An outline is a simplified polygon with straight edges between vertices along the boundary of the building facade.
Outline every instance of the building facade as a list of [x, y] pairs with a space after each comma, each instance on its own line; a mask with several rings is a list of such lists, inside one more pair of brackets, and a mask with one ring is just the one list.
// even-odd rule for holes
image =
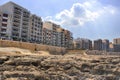
[[63, 47], [67, 48], [71, 48], [70, 44], [71, 45], [72, 45], [73, 37], [72, 38], [72, 33], [69, 31], [62, 28], [61, 26], [51, 22], [46, 21], [48, 22], [44, 22], [43, 24], [44, 32], [43, 30], [44, 37], [43, 35], [44, 39], [43, 37], [44, 44], [48, 43], [49, 40], [50, 45], [55, 46]]
[[109, 52], [114, 52], [114, 46], [112, 42], [110, 42], [109, 45]]
[[114, 51], [115, 52], [120, 52], [120, 38], [117, 38], [113, 39]]
[[11, 34], [10, 36], [11, 32], [9, 26], [9, 21], [11, 20], [9, 20], [11, 16], [9, 14], [0, 12], [0, 39], [10, 39]]
[[38, 16], [34, 14], [31, 14], [30, 11], [29, 11], [21, 6], [18, 5], [10, 1], [10, 2], [7, 3], [1, 6], [0, 7], [0, 39], [4, 39], [18, 41], [29, 42], [42, 44], [54, 46], [69, 48], [71, 48], [72, 43], [73, 39], [72, 34], [71, 32], [62, 28], [61, 26], [51, 22], [47, 21], [43, 23], [41, 17]]
[[109, 40], [105, 39], [103, 40], [102, 41], [102, 50], [105, 51], [109, 51]]
[[44, 28], [43, 29], [43, 44], [50, 45], [52, 45], [52, 31], [48, 29]]
[[86, 49], [91, 50], [92, 48], [92, 41], [88, 39], [81, 38], [77, 38], [76, 40], [75, 38], [74, 45], [76, 46], [75, 49], [77, 49], [88, 50]]
[[1, 6], [0, 7], [0, 11], [2, 11], [4, 13], [11, 15], [7, 22], [8, 22], [7, 26], [10, 28], [8, 28], [9, 30], [9, 35], [7, 35], [8, 39], [12, 40], [23, 41], [28, 41], [28, 32], [29, 24], [30, 16], [30, 12], [26, 9], [12, 2], [9, 2]]
[[119, 44], [120, 46], [120, 38], [117, 38], [113, 39], [113, 44]]
[[94, 50], [102, 50], [102, 40], [100, 39], [96, 40], [94, 40]]
[[29, 28], [29, 41], [35, 43], [42, 43], [43, 41], [42, 33], [43, 31], [43, 23], [41, 17], [34, 15], [30, 15], [30, 19]]

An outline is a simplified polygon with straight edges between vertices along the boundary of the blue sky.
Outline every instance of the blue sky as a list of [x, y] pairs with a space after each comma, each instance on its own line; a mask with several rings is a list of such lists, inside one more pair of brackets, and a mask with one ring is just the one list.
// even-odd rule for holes
[[112, 41], [113, 37], [114, 38], [120, 37], [120, 4], [119, 0], [0, 0], [0, 5], [1, 5], [9, 1], [12, 1], [26, 8], [32, 13], [42, 17], [43, 20], [48, 20], [56, 23], [61, 25], [64, 28], [70, 30], [73, 34], [74, 38], [80, 37], [83, 38], [87, 38], [92, 40], [100, 38], [103, 39], [108, 39]]

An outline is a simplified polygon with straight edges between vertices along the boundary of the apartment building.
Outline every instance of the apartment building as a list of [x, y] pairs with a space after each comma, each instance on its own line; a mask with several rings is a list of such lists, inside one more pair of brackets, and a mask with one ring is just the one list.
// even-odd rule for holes
[[11, 33], [10, 29], [8, 25], [9, 25], [9, 21], [11, 20], [9, 20], [11, 16], [9, 14], [5, 13], [4, 13], [0, 11], [0, 39], [10, 39], [10, 33]]
[[115, 38], [114, 40], [113, 38], [113, 43], [116, 44], [120, 44], [120, 38]]
[[65, 34], [64, 33], [65, 29], [62, 28], [61, 37], [61, 46], [64, 47], [65, 47]]
[[56, 40], [57, 46], [62, 47], [62, 41], [61, 43], [62, 39], [62, 28], [59, 26], [57, 29], [56, 36]]
[[43, 23], [41, 17], [40, 17], [36, 15], [32, 15], [31, 13], [30, 17], [29, 30], [29, 41], [35, 43], [42, 43], [42, 35], [43, 27]]
[[109, 51], [109, 40], [105, 39], [103, 40], [102, 41], [102, 50], [105, 51]]
[[94, 50], [102, 50], [102, 40], [100, 39], [96, 40], [94, 40]]
[[47, 28], [43, 28], [43, 44], [50, 45], [52, 45], [52, 31], [51, 30]]
[[75, 45], [76, 46], [75, 49], [85, 49], [86, 50], [87, 49], [91, 50], [92, 48], [92, 41], [88, 39], [80, 38], [78, 38], [74, 40], [75, 42], [74, 46]]
[[120, 38], [117, 38], [113, 39], [114, 51], [115, 52], [120, 52]]
[[[44, 31], [44, 34], [46, 34], [46, 36], [43, 37], [47, 37], [43, 39], [48, 39], [48, 40], [45, 40], [45, 41], [52, 40], [50, 42], [52, 46], [57, 46], [57, 41], [59, 37], [58, 35], [61, 35], [57, 32], [57, 28], [59, 28], [60, 26], [54, 23], [48, 21], [43, 23], [43, 27], [45, 31]], [[47, 33], [45, 33], [46, 31]], [[49, 36], [49, 39], [48, 39]], [[48, 43], [46, 42], [46, 43]], [[48, 33], [49, 33], [49, 34]]]
[[[73, 37], [72, 38], [72, 33], [69, 31], [62, 28], [61, 27], [61, 26], [51, 22], [46, 21], [48, 22], [44, 22], [43, 24], [44, 32], [43, 31], [44, 37], [43, 35], [44, 39], [43, 37], [44, 44], [48, 42], [48, 40], [50, 44], [51, 42], [51, 45], [56, 46], [68, 48], [71, 48], [70, 44], [71, 45], [72, 45]], [[49, 41], [50, 40], [52, 41]]]
[[114, 46], [112, 42], [110, 42], [109, 45], [109, 52], [113, 52], [114, 50]]
[[0, 39], [5, 39], [9, 40], [20, 41], [36, 43], [42, 43], [48, 45], [63, 47], [67, 48], [71, 48], [71, 47], [73, 40], [72, 33], [69, 31], [62, 28], [61, 27], [61, 26], [51, 22], [47, 21], [43, 23], [41, 17], [38, 16], [30, 13], [31, 12], [26, 9], [10, 1], [10, 2], [7, 3], [1, 6], [0, 7]]
[[73, 41], [72, 33], [70, 31], [66, 30], [64, 30], [65, 38], [65, 47], [69, 49], [72, 49]]
[[43, 25], [43, 44], [52, 45], [53, 45], [53, 41], [51, 40], [55, 40], [53, 38], [53, 34], [52, 34], [53, 32], [53, 28], [51, 23], [49, 22], [44, 22]]
[[7, 26], [9, 26], [8, 31], [9, 35], [7, 35], [8, 39], [12, 40], [23, 41], [28, 41], [28, 32], [29, 24], [30, 16], [30, 12], [26, 9], [12, 2], [9, 2], [1, 6], [0, 7], [0, 11], [7, 14], [11, 15], [7, 22], [8, 22]]

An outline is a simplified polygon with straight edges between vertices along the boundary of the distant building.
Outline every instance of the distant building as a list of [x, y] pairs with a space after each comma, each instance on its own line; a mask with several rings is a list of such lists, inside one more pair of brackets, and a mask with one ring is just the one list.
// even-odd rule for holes
[[[5, 4], [1, 6], [0, 7], [0, 11], [5, 14], [2, 16], [4, 17], [3, 22], [6, 23], [2, 25], [5, 25], [2, 27], [7, 26], [7, 30], [4, 29], [3, 32], [5, 32], [6, 36], [7, 39], [21, 41], [28, 41], [28, 32], [29, 24], [30, 16], [30, 12], [26, 9], [12, 2], [9, 2]], [[8, 16], [9, 15], [11, 16]]]
[[100, 39], [96, 40], [94, 40], [94, 50], [102, 50], [102, 40]]
[[105, 39], [103, 40], [102, 41], [102, 50], [105, 51], [109, 51], [109, 40]]
[[120, 52], [120, 45], [118, 44], [114, 44], [114, 52]]
[[113, 44], [117, 44], [118, 45], [119, 44], [120, 46], [120, 38], [117, 38], [113, 39]]
[[114, 46], [112, 42], [110, 42], [109, 45], [109, 52], [113, 52], [114, 50]]
[[114, 48], [114, 52], [120, 52], [120, 38], [115, 38], [117, 39], [113, 39]]
[[92, 41], [88, 39], [80, 38], [78, 38], [74, 40], [74, 45], [75, 49], [85, 49], [83, 50], [87, 49], [91, 50], [92, 48]]

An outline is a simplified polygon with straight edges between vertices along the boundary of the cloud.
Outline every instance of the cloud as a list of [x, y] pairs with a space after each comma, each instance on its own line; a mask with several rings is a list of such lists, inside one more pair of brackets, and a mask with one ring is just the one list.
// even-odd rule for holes
[[58, 13], [54, 16], [49, 16], [44, 19], [47, 20], [48, 20], [59, 24], [65, 26], [74, 26], [72, 27], [77, 26], [84, 26], [84, 24], [86, 24], [88, 22], [94, 22], [98, 19], [102, 17], [104, 14], [104, 16], [107, 15], [105, 16], [109, 15], [113, 15], [115, 14], [117, 10], [114, 6], [108, 5], [105, 6], [101, 4], [98, 0], [88, 0], [82, 3], [74, 3], [70, 9], [68, 10], [64, 10], [59, 13]]

